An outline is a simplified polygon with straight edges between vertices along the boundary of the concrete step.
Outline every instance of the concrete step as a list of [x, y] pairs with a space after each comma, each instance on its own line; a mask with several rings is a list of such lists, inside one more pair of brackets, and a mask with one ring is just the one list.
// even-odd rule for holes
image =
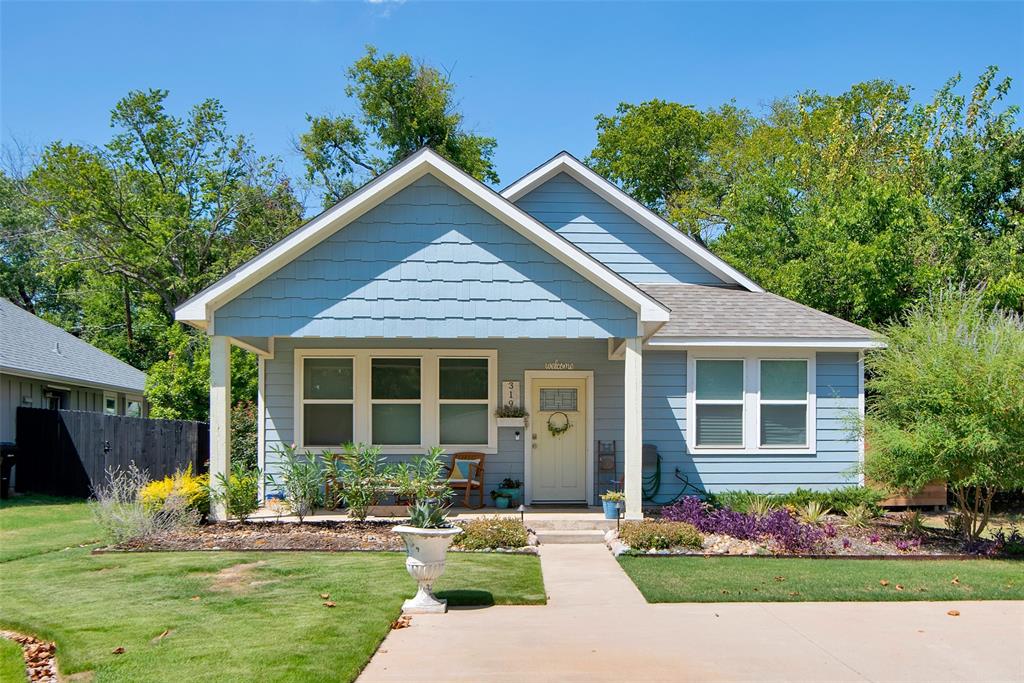
[[537, 530], [537, 537], [538, 541], [541, 545], [550, 544], [600, 544], [604, 542], [604, 530], [584, 529], [582, 530]]
[[594, 530], [608, 531], [616, 528], [616, 520], [608, 520], [600, 517], [590, 516], [578, 519], [539, 518], [528, 514], [525, 519], [526, 526], [536, 531], [571, 531]]

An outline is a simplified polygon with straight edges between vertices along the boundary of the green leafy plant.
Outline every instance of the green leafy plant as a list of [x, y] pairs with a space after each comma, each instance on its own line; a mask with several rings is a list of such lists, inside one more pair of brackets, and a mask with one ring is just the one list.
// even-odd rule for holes
[[349, 443], [344, 445], [342, 455], [337, 458], [332, 457], [327, 467], [329, 477], [340, 484], [340, 489], [337, 494], [347, 506], [349, 516], [358, 520], [363, 520], [367, 517], [370, 507], [377, 504], [383, 495], [388, 480], [382, 469], [384, 462], [380, 447]]
[[161, 500], [160, 505], [147, 504], [143, 501], [141, 493], [148, 483], [148, 477], [132, 461], [126, 469], [116, 468], [106, 470], [106, 479], [93, 490], [93, 499], [89, 504], [93, 517], [105, 537], [110, 541], [118, 544], [194, 526], [200, 521], [200, 514], [190, 502], [188, 496], [179, 490], [174, 490]]
[[620, 502], [625, 501], [625, 493], [620, 491], [615, 491], [609, 490], [600, 496], [603, 501], [616, 502]]
[[495, 416], [499, 418], [523, 418], [527, 415], [524, 408], [517, 406], [501, 405], [495, 411]]
[[433, 499], [421, 499], [411, 506], [409, 512], [409, 526], [425, 529], [447, 528], [451, 526], [447, 519], [447, 509], [440, 501]]
[[865, 528], [869, 526], [872, 519], [876, 516], [871, 508], [864, 504], [860, 504], [849, 507], [845, 511], [845, 525], [858, 528]]
[[699, 531], [691, 524], [684, 522], [658, 520], [626, 521], [619, 530], [619, 539], [633, 550], [661, 550], [673, 548], [681, 548], [698, 549], [702, 547], [703, 537]]
[[259, 487], [260, 471], [256, 469], [248, 469], [244, 462], [232, 463], [232, 470], [229, 476], [225, 477], [223, 473], [218, 473], [213, 484], [209, 488], [209, 495], [212, 502], [225, 505], [228, 517], [237, 519], [244, 522], [254, 512], [259, 508]]
[[747, 508], [747, 512], [758, 517], [763, 517], [767, 515], [779, 506], [773, 497], [766, 495], [759, 495], [755, 494], [749, 500]]
[[900, 531], [904, 534], [916, 537], [920, 537], [924, 535], [926, 528], [923, 517], [919, 511], [913, 510], [908, 510], [900, 515]]
[[831, 513], [831, 509], [825, 506], [818, 501], [812, 500], [797, 512], [803, 522], [810, 524], [819, 524], [824, 520], [825, 516]]
[[324, 502], [325, 465], [323, 461], [315, 455], [298, 455], [294, 444], [286, 444], [274, 450], [280, 458], [276, 474], [269, 475], [268, 479], [274, 487], [281, 487], [284, 497], [284, 503], [290, 512], [298, 517], [300, 522]]
[[488, 516], [465, 521], [459, 521], [459, 525], [463, 531], [455, 537], [454, 544], [467, 550], [504, 549], [513, 549], [528, 546], [528, 537], [527, 530], [519, 520], [512, 517]]

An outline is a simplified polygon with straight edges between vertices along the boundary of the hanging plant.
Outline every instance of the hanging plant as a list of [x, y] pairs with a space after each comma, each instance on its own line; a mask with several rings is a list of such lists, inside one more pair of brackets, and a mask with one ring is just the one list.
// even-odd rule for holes
[[[572, 426], [566, 413], [559, 411], [550, 415], [547, 421], [547, 427], [550, 434], [556, 437], [568, 431]], [[557, 415], [561, 415], [564, 419], [564, 423], [558, 424], [553, 421]]]

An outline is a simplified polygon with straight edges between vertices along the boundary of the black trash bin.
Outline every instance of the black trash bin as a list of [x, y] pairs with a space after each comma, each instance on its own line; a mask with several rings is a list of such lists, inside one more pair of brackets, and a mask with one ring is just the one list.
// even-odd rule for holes
[[0, 499], [7, 499], [9, 496], [9, 487], [12, 469], [16, 462], [17, 448], [16, 443], [6, 442], [0, 442]]

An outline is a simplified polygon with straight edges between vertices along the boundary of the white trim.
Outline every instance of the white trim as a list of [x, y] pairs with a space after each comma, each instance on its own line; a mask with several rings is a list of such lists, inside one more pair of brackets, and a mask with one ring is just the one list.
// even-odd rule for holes
[[655, 337], [648, 340], [645, 345], [649, 348], [666, 349], [683, 349], [701, 347], [730, 348], [769, 347], [819, 349], [844, 349], [859, 350], [869, 348], [879, 348], [884, 346], [884, 342], [877, 340], [869, 340], [861, 338], [822, 338], [776, 337], [718, 338], [710, 337]]
[[273, 358], [272, 341], [272, 336], [268, 341], [269, 349], [263, 349], [243, 341], [234, 337], [229, 337], [231, 344], [238, 347], [255, 354], [260, 358]]
[[[117, 394], [109, 392], [103, 392], [103, 403], [102, 410], [104, 415], [119, 415], [119, 399]], [[111, 413], [107, 411], [107, 401], [111, 399], [114, 401], [114, 412]]]
[[858, 413], [860, 420], [860, 426], [858, 438], [859, 483], [860, 487], [865, 485], [865, 440], [864, 423], [866, 407], [865, 394], [864, 354], [862, 350], [858, 355]]
[[265, 363], [266, 359], [262, 356], [258, 356], [257, 361], [258, 365], [257, 388], [257, 466], [260, 473], [258, 485], [259, 489], [258, 500], [264, 501], [266, 492], [266, 436], [265, 432], [266, 418], [266, 402], [265, 398], [266, 388], [266, 372]]
[[643, 519], [643, 393], [642, 338], [627, 338], [624, 343], [623, 399], [624, 409], [623, 441], [624, 447], [624, 466], [625, 518], [633, 520]]
[[[743, 349], [709, 349], [687, 354], [686, 387], [686, 442], [688, 452], [692, 455], [812, 455], [816, 453], [817, 420], [816, 415], [816, 353], [811, 350], [792, 350], [772, 348], [759, 352]], [[696, 446], [696, 360], [720, 360], [735, 359], [744, 361], [743, 436], [743, 447], [713, 446]], [[803, 446], [760, 446], [760, 360], [807, 360], [807, 443]]]
[[[495, 412], [498, 400], [498, 366], [497, 349], [381, 349], [301, 348], [294, 350], [293, 367], [293, 407], [294, 429], [293, 440], [298, 451], [340, 451], [340, 444], [323, 446], [304, 444], [303, 405], [321, 403], [353, 404], [353, 438], [355, 442], [372, 443], [372, 404], [412, 404], [418, 401], [411, 399], [371, 399], [371, 363], [373, 358], [415, 358], [421, 360], [420, 425], [421, 444], [381, 446], [382, 455], [407, 455], [438, 444], [450, 453], [469, 450], [492, 454], [497, 453], [497, 426]], [[440, 358], [488, 358], [488, 444], [440, 444], [439, 375], [439, 362]], [[304, 358], [351, 358], [353, 362], [353, 399], [303, 399]], [[464, 403], [483, 403], [476, 400], [468, 400]]]
[[[562, 379], [585, 380], [586, 394], [587, 425], [586, 448], [586, 504], [591, 506], [594, 496], [594, 436], [595, 432], [594, 417], [594, 371], [524, 370], [524, 391], [523, 404], [526, 415], [533, 415], [532, 396], [532, 382], [537, 379]], [[524, 437], [524, 503], [528, 505], [532, 502], [532, 475], [531, 468], [533, 439]]]
[[753, 292], [764, 292], [762, 288], [749, 278], [627, 194], [615, 185], [598, 174], [567, 152], [563, 151], [547, 162], [524, 176], [502, 191], [502, 195], [512, 203], [559, 173], [567, 173], [631, 218], [717, 276], [727, 282], [737, 284]]
[[315, 218], [258, 256], [177, 307], [174, 315], [177, 320], [201, 327], [209, 323], [215, 310], [399, 191], [429, 173], [632, 309], [639, 313], [640, 322], [666, 322], [669, 318], [669, 310], [605, 266], [481, 183], [429, 148], [424, 148], [410, 156]]
[[71, 386], [66, 387], [54, 384], [50, 386], [61, 390], [84, 389], [123, 393], [131, 392], [136, 393], [143, 392], [144, 388], [135, 386], [131, 387], [110, 384], [71, 377], [31, 371], [19, 368], [3, 366], [0, 370], [0, 374], [11, 377], [17, 377], [22, 379], [37, 380], [49, 384], [53, 382], [65, 382]]

